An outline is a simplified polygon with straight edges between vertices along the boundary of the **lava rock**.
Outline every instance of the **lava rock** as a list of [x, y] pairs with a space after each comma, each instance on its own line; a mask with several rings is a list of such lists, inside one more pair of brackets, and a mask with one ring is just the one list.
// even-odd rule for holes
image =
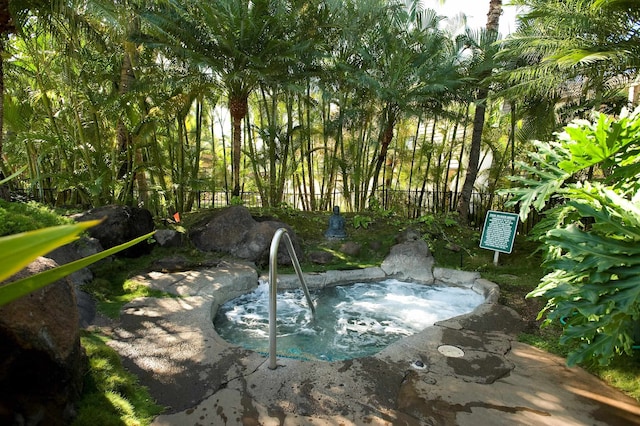
[[155, 232], [154, 237], [159, 246], [164, 247], [182, 247], [182, 234], [178, 231], [166, 229], [160, 229]]
[[421, 282], [429, 284], [434, 282], [433, 269], [434, 259], [426, 242], [422, 240], [411, 241], [396, 245], [392, 247], [390, 253], [381, 264], [381, 269], [388, 275], [393, 275], [403, 279], [415, 280]]
[[213, 251], [230, 252], [232, 248], [242, 243], [247, 234], [253, 227], [257, 223], [250, 214], [249, 210], [241, 206], [232, 206], [227, 208], [217, 211], [203, 219], [190, 230], [189, 237], [197, 249], [204, 251]]
[[[216, 251], [230, 254], [239, 258], [249, 260], [265, 266], [268, 262], [271, 242], [276, 231], [280, 228], [286, 229], [299, 260], [302, 260], [302, 248], [295, 233], [286, 223], [268, 220], [259, 222], [254, 219], [247, 208], [242, 206], [232, 206], [216, 212], [199, 222], [189, 233], [189, 238], [198, 249], [204, 251]], [[282, 240], [278, 252], [278, 264], [290, 265], [292, 261]]]
[[349, 241], [345, 243], [340, 246], [340, 251], [345, 254], [351, 256], [357, 256], [360, 254], [361, 250], [361, 246], [357, 243]]
[[[96, 208], [83, 213], [72, 216], [78, 222], [93, 220], [105, 219], [99, 224], [89, 229], [88, 232], [91, 237], [96, 238], [105, 249], [113, 247], [124, 243], [148, 233], [154, 230], [154, 224], [152, 215], [148, 210], [129, 206], [108, 205]], [[138, 257], [149, 253], [152, 249], [152, 245], [144, 241], [118, 253], [117, 255], [127, 257]]]
[[316, 264], [325, 265], [330, 263], [334, 260], [335, 256], [331, 253], [324, 251], [314, 251], [308, 254], [308, 258], [311, 262]]
[[[83, 377], [86, 370], [86, 358], [80, 344], [80, 331], [76, 297], [73, 285], [65, 278], [11, 302], [0, 308], [0, 424], [66, 425], [70, 423], [75, 413], [74, 406], [82, 391]], [[35, 274], [57, 266], [53, 259], [39, 258], [5, 283]]]
[[399, 244], [411, 241], [417, 241], [421, 239], [421, 235], [420, 232], [412, 228], [408, 228], [396, 236], [396, 243]]
[[[83, 237], [76, 241], [57, 248], [46, 255], [46, 257], [53, 260], [59, 265], [63, 265], [103, 251], [101, 244], [97, 239]], [[94, 280], [93, 274], [89, 268], [83, 268], [67, 276], [77, 288]]]

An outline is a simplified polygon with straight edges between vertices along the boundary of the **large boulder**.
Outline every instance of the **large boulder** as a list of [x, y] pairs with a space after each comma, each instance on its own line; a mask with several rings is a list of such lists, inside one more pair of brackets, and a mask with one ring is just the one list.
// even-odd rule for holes
[[433, 270], [434, 260], [427, 243], [423, 240], [417, 240], [415, 241], [409, 241], [396, 245], [391, 248], [390, 253], [381, 264], [381, 269], [388, 275], [396, 276], [400, 279], [410, 280], [430, 284], [434, 282]]
[[[59, 265], [63, 265], [101, 252], [103, 248], [98, 240], [94, 238], [89, 238], [83, 237], [73, 242], [57, 248], [47, 254], [46, 257], [53, 260]], [[94, 280], [93, 274], [89, 268], [83, 268], [67, 276], [77, 288]]]
[[253, 227], [257, 223], [250, 214], [249, 210], [241, 206], [233, 206], [214, 212], [203, 219], [191, 229], [189, 236], [194, 245], [199, 249], [203, 251], [214, 251], [229, 252], [234, 248], [241, 244], [247, 234]]
[[[102, 223], [89, 229], [88, 232], [90, 236], [98, 240], [104, 249], [108, 249], [121, 244], [148, 233], [154, 230], [154, 224], [152, 215], [148, 210], [129, 206], [108, 205], [92, 209], [86, 212], [72, 216], [77, 221], [86, 221], [100, 219], [104, 219]], [[148, 242], [144, 241], [118, 253], [118, 255], [129, 257], [137, 257], [147, 254], [151, 251], [152, 247]]]
[[[202, 220], [190, 231], [189, 236], [194, 245], [202, 251], [216, 251], [230, 254], [239, 258], [249, 260], [263, 265], [268, 263], [271, 242], [276, 231], [280, 228], [286, 228], [298, 257], [302, 259], [302, 250], [294, 231], [285, 223], [277, 221], [256, 221], [246, 207], [240, 206], [232, 206], [216, 212]], [[278, 253], [278, 263], [285, 265], [291, 265], [291, 259], [284, 245], [286, 243], [281, 242]]]
[[[15, 425], [68, 425], [75, 414], [74, 405], [81, 393], [84, 373], [86, 369], [86, 359], [80, 344], [80, 333], [74, 288], [67, 279], [56, 282], [16, 300], [0, 308], [0, 424]], [[39, 258], [7, 282], [35, 274], [56, 266], [54, 260]]]
[[[282, 222], [276, 221], [265, 221], [263, 222], [257, 222], [246, 235], [242, 243], [237, 246], [238, 247], [230, 253], [243, 259], [251, 260], [259, 264], [265, 264], [269, 261], [271, 243], [276, 231], [280, 228], [285, 228], [290, 238], [298, 260], [302, 260], [303, 256], [301, 246], [292, 228], [288, 225]], [[277, 264], [287, 265], [291, 265], [292, 261], [286, 248], [284, 240], [287, 237], [283, 237], [278, 248], [277, 259]]]
[[[92, 296], [82, 290], [82, 286], [92, 281], [94, 277], [93, 274], [89, 268], [82, 268], [67, 277], [73, 285], [75, 291], [79, 316], [79, 323], [81, 328], [86, 328], [93, 323], [96, 315], [96, 304]], [[101, 252], [103, 249], [97, 239], [84, 237], [78, 240], [60, 247], [48, 253], [46, 257], [53, 260], [59, 265], [63, 265]]]
[[183, 234], [177, 231], [168, 229], [160, 229], [155, 232], [154, 238], [160, 247], [173, 247], [173, 248], [182, 246], [182, 236]]

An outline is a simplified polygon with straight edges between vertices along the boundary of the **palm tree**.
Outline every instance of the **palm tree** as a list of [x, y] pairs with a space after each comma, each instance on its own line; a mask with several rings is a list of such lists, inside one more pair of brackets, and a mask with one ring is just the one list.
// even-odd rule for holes
[[511, 97], [544, 97], [564, 106], [565, 122], [593, 108], [599, 108], [613, 99], [619, 98], [620, 92], [636, 77], [640, 61], [640, 35], [637, 29], [640, 24], [640, 4], [634, 1], [616, 0], [516, 0], [514, 4], [526, 7], [529, 11], [519, 18], [519, 28], [504, 41], [504, 48], [501, 57], [518, 63], [518, 68], [504, 72], [505, 84], [511, 88], [505, 93]]
[[242, 122], [248, 114], [248, 98], [265, 75], [280, 72], [282, 65], [290, 65], [288, 59], [294, 56], [293, 52], [305, 44], [304, 40], [292, 40], [286, 25], [301, 14], [308, 6], [307, 2], [279, 0], [257, 0], [252, 2], [240, 0], [214, 0], [209, 2], [169, 0], [164, 6], [152, 7], [142, 15], [155, 27], [153, 34], [155, 45], [162, 45], [178, 57], [201, 67], [202, 72], [210, 76], [212, 83], [220, 84], [226, 92], [232, 121], [232, 183], [234, 196], [239, 196], [241, 189], [240, 171], [242, 143]]
[[[455, 57], [453, 47], [446, 35], [438, 29], [439, 17], [434, 13], [423, 14], [421, 22], [423, 26], [407, 30], [401, 29], [398, 34], [389, 33], [381, 45], [385, 46], [379, 57], [375, 57], [370, 69], [375, 73], [375, 97], [383, 103], [379, 143], [379, 149], [372, 178], [373, 186], [371, 194], [375, 191], [381, 169], [386, 160], [388, 149], [394, 134], [394, 128], [401, 114], [406, 113], [409, 107], [426, 106], [445, 103], [448, 96], [459, 83], [459, 77], [454, 65]], [[406, 20], [403, 25], [409, 25]]]
[[477, 77], [478, 85], [475, 98], [476, 99], [471, 144], [466, 176], [458, 202], [457, 209], [461, 222], [466, 223], [468, 219], [469, 207], [472, 193], [478, 173], [482, 136], [485, 118], [486, 104], [489, 93], [489, 88], [487, 80], [492, 74], [493, 66], [485, 66], [493, 62], [493, 51], [492, 46], [498, 37], [499, 18], [502, 10], [502, 0], [490, 0], [490, 5], [488, 14], [482, 53], [484, 66]]

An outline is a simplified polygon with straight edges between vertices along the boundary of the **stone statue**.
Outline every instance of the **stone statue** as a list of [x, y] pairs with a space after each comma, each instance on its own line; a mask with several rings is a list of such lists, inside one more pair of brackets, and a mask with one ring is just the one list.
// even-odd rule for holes
[[329, 227], [325, 233], [325, 238], [336, 239], [341, 239], [346, 237], [345, 226], [345, 219], [340, 215], [340, 211], [339, 206], [334, 206], [333, 210], [333, 214], [329, 217]]

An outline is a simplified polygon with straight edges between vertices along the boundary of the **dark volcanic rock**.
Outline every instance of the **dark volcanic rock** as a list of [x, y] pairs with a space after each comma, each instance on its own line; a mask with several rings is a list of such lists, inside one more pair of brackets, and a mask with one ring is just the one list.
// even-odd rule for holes
[[[105, 249], [119, 245], [150, 232], [154, 230], [153, 218], [151, 214], [148, 210], [134, 207], [124, 206], [110, 205], [92, 209], [87, 212], [72, 216], [76, 221], [86, 221], [100, 219], [105, 219], [102, 223], [89, 229], [88, 232], [91, 237], [96, 238]], [[148, 242], [144, 241], [117, 254], [127, 257], [138, 257], [149, 253], [152, 247]]]
[[189, 236], [194, 245], [199, 249], [203, 251], [215, 251], [230, 252], [230, 247], [234, 247], [241, 243], [251, 228], [257, 223], [250, 214], [249, 210], [241, 206], [232, 206], [216, 212], [203, 220], [190, 231]]
[[309, 253], [308, 257], [310, 261], [314, 263], [323, 265], [331, 263], [334, 260], [335, 256], [331, 253], [324, 251], [314, 251], [310, 253]]
[[345, 243], [340, 246], [340, 250], [341, 252], [350, 256], [357, 256], [360, 254], [361, 250], [361, 246], [357, 243], [349, 241]]
[[[98, 240], [94, 238], [82, 238], [78, 240], [55, 249], [47, 254], [46, 257], [53, 260], [59, 265], [63, 265], [103, 251], [103, 249]], [[93, 280], [93, 274], [89, 268], [83, 268], [67, 276], [77, 288]]]
[[[261, 264], [268, 263], [271, 242], [276, 231], [280, 228], [286, 228], [297, 255], [301, 261], [302, 253], [301, 247], [295, 234], [291, 228], [283, 222], [275, 221], [266, 221], [258, 222], [251, 215], [248, 209], [242, 206], [231, 206], [213, 214], [200, 222], [189, 233], [190, 239], [197, 248], [204, 251], [217, 251], [227, 253], [237, 257]], [[278, 251], [278, 264], [291, 264], [291, 260], [282, 241]]]
[[[84, 353], [80, 345], [80, 331], [78, 323], [78, 313], [73, 285], [67, 279], [56, 282], [16, 300], [0, 308], [0, 424], [68, 425], [74, 414], [74, 403], [80, 397], [86, 365]], [[45, 258], [39, 258], [8, 281], [16, 280], [55, 267], [55, 262]]]
[[420, 232], [412, 228], [408, 228], [396, 236], [396, 243], [399, 244], [412, 241], [416, 241], [421, 239], [421, 235]]
[[[82, 268], [67, 277], [74, 286], [79, 314], [79, 323], [81, 328], [86, 328], [92, 323], [96, 315], [96, 305], [91, 295], [81, 290], [83, 285], [88, 283], [94, 278], [93, 274], [89, 268]], [[100, 252], [104, 250], [96, 238], [82, 238], [78, 240], [58, 248], [48, 253], [46, 257], [53, 260], [59, 265], [63, 265]]]
[[183, 234], [177, 231], [168, 229], [160, 229], [155, 232], [154, 237], [159, 246], [164, 247], [178, 247], [182, 246], [182, 236]]

